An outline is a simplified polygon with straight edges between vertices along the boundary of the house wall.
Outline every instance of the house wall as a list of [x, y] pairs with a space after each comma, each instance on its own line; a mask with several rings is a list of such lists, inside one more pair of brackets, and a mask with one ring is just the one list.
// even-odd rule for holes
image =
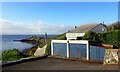
[[101, 25], [99, 25], [89, 31], [100, 32], [107, 32], [107, 28], [100, 24]]
[[76, 40], [78, 38], [76, 37], [81, 37], [85, 35], [85, 33], [66, 33], [67, 40], [73, 39]]

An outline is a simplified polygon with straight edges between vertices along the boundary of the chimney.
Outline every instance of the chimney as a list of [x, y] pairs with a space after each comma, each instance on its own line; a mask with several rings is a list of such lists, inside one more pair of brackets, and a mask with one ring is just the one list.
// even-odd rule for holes
[[104, 25], [104, 20], [103, 23]]
[[77, 26], [74, 27], [77, 28]]

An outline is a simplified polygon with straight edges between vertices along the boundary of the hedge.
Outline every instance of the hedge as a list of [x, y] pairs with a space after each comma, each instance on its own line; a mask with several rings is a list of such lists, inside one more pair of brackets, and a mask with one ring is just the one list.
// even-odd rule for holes
[[102, 33], [89, 31], [81, 38], [84, 40], [94, 41], [98, 43], [110, 44], [115, 46], [119, 48], [120, 48], [120, 38], [119, 40], [120, 34], [119, 35], [120, 31], [120, 30], [113, 30], [115, 31], [103, 32]]

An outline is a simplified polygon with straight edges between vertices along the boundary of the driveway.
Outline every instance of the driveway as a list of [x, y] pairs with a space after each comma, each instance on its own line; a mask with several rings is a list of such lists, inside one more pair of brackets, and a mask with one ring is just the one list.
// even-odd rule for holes
[[38, 46], [38, 48], [34, 54], [36, 56], [44, 56], [46, 47], [48, 46], [46, 44], [44, 47], [40, 48]]
[[89, 63], [77, 61], [66, 60], [53, 58], [43, 58], [45, 59], [41, 59], [32, 61], [26, 62], [19, 64], [17, 64], [9, 66], [3, 68], [3, 70], [118, 70], [118, 66], [116, 65], [103, 66], [102, 64], [94, 63]]

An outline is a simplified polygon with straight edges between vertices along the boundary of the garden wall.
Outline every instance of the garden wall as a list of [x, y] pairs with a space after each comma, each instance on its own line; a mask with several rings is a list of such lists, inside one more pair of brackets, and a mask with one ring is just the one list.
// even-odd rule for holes
[[109, 64], [119, 64], [120, 62], [120, 49], [107, 49], [105, 53], [104, 61], [104, 65]]

